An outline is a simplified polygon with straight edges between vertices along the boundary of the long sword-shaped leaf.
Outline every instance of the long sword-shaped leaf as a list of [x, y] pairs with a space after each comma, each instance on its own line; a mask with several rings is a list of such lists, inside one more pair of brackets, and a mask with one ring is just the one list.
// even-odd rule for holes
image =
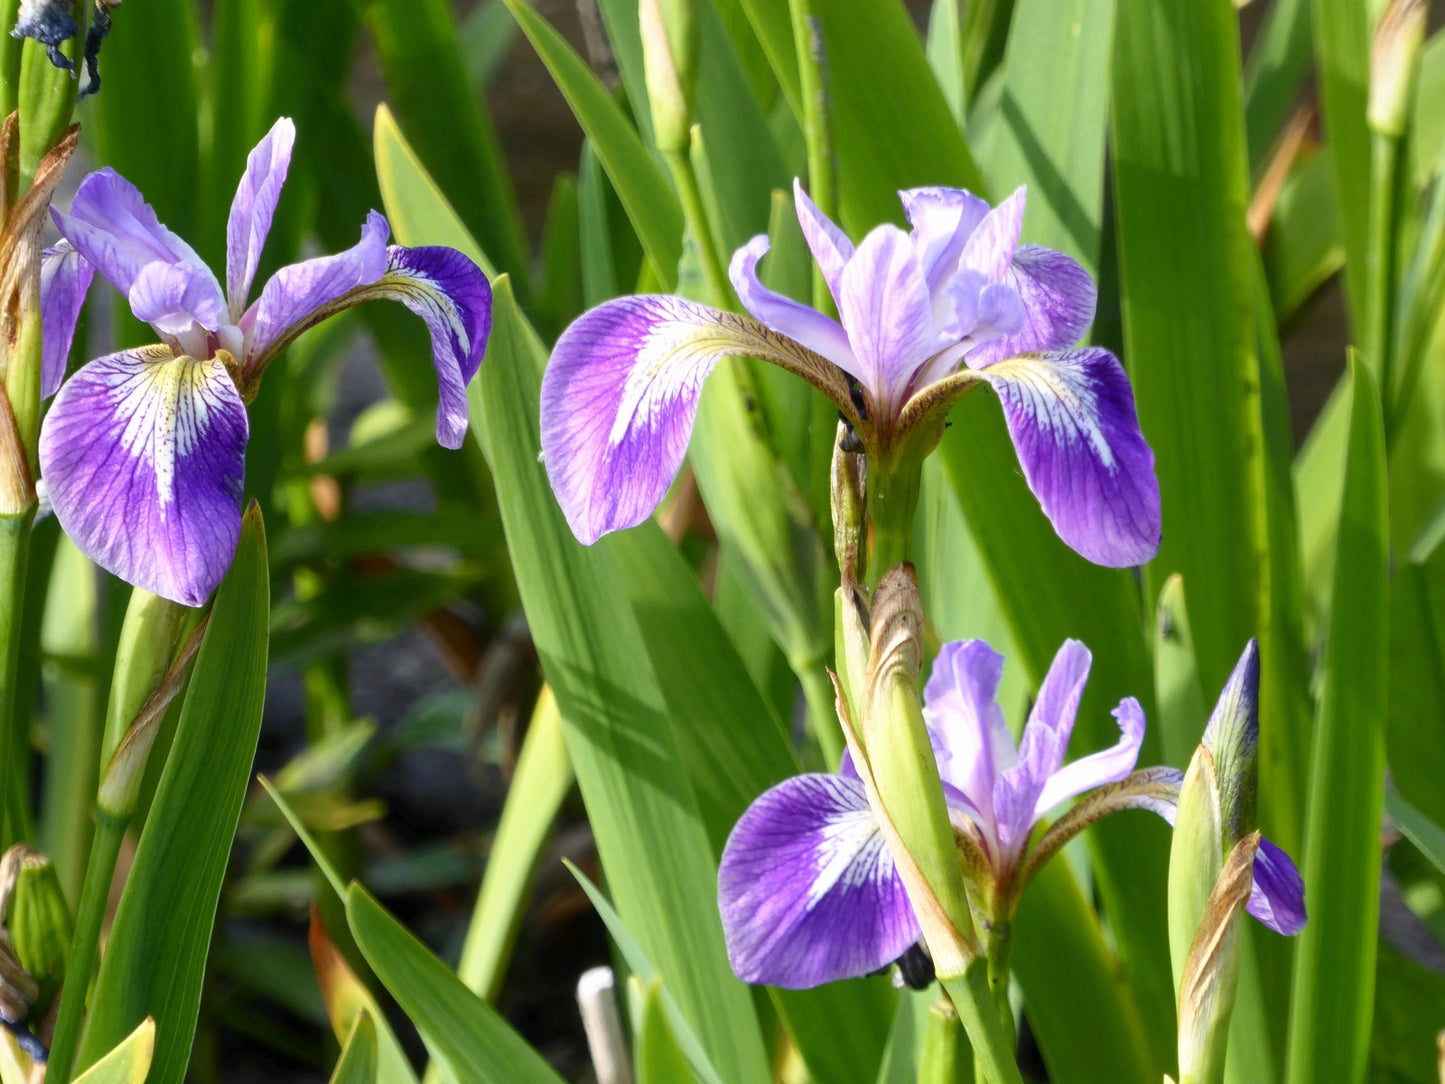
[[682, 219], [677, 197], [656, 161], [650, 156], [632, 125], [583, 61], [526, 0], [504, 0], [548, 69], [589, 137], [636, 228], [659, 280], [668, 288], [676, 282], [678, 264], [682, 250]]
[[268, 634], [269, 591], [264, 533], [259, 511], [254, 504], [245, 516], [236, 557], [219, 590], [195, 665], [175, 736], [111, 930], [108, 948], [99, 971], [78, 1063], [88, 1066], [117, 1044], [147, 1015], [157, 1023], [156, 1051], [150, 1079], [153, 1084], [181, 1081], [188, 1065], [220, 890], [256, 748], [264, 699]]
[[76, 1084], [144, 1084], [150, 1069], [154, 1052], [156, 1027], [154, 1020], [147, 1018], [139, 1024], [131, 1034], [87, 1071], [76, 1079]]
[[1372, 376], [1356, 358], [1351, 361], [1353, 395], [1332, 609], [1324, 663], [1324, 683], [1315, 738], [1303, 869], [1311, 919], [1300, 937], [1291, 1010], [1288, 1079], [1294, 1084], [1327, 1079], [1359, 1080], [1365, 1067], [1374, 981], [1378, 924], [1388, 660], [1388, 532], [1385, 453], [1380, 399]]
[[448, 968], [359, 885], [353, 884], [347, 893], [346, 908], [350, 928], [367, 961], [421, 1033], [429, 1049], [450, 1070], [457, 1084], [559, 1084], [562, 1079], [493, 1009], [464, 986]]
[[637, 933], [722, 1073], [729, 1079], [755, 1079], [766, 1072], [760, 1031], [748, 994], [727, 969], [715, 896], [715, 874], [711, 846], [645, 642], [622, 585], [622, 572], [612, 548], [627, 541], [613, 538], [586, 549], [577, 545], [560, 513], [535, 452], [540, 443], [536, 406], [545, 351], [518, 314], [504, 278], [496, 284], [493, 336], [486, 365], [472, 391], [473, 420], [499, 477], [509, 481], [497, 490], [521, 594], [543, 667], [558, 699], [568, 746], [619, 911]]

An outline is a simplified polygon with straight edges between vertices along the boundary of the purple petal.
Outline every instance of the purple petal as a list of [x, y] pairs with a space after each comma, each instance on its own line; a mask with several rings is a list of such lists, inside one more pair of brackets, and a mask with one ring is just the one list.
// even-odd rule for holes
[[253, 358], [268, 353], [274, 346], [290, 339], [300, 328], [311, 325], [314, 316], [328, 305], [357, 287], [374, 283], [387, 272], [389, 226], [385, 218], [375, 211], [369, 213], [358, 244], [339, 254], [315, 258], [282, 268], [268, 280], [259, 299], [242, 317], [241, 325], [249, 337], [249, 356]]
[[966, 242], [991, 210], [987, 202], [962, 189], [939, 187], [926, 187], [899, 192], [907, 218], [912, 228], [911, 239], [931, 291], [936, 291], [957, 271]]
[[616, 299], [584, 313], [559, 338], [543, 378], [541, 393], [541, 437], [543, 456], [551, 485], [577, 539], [588, 546], [608, 532], [632, 526], [647, 518], [660, 502], [680, 467], [691, 433], [702, 383], [720, 358], [731, 352], [730, 327], [739, 317], [670, 296], [646, 295]]
[[42, 317], [42, 369], [41, 398], [47, 398], [55, 393], [63, 380], [80, 312], [95, 270], [69, 242], [63, 240], [42, 253], [40, 289]]
[[1071, 762], [1053, 774], [1047, 781], [1035, 804], [1033, 815], [1035, 821], [1061, 802], [1095, 788], [1122, 780], [1134, 770], [1145, 731], [1145, 718], [1142, 708], [1134, 697], [1123, 699], [1112, 713], [1120, 725], [1121, 738], [1114, 746]]
[[1084, 557], [1102, 566], [1123, 567], [1144, 563], [1156, 554], [1160, 537], [1160, 503], [1153, 454], [1140, 432], [1131, 388], [1121, 365], [1107, 349], [1088, 349], [1020, 356], [978, 370], [993, 386], [1002, 401], [1005, 418], [1028, 483], [1061, 539]]
[[856, 251], [851, 241], [838, 226], [819, 211], [796, 178], [794, 182], [795, 206], [801, 229], [836, 303], [842, 305], [842, 278], [844, 267]]
[[859, 367], [855, 375], [881, 408], [900, 403], [916, 370], [943, 345], [935, 323], [931, 297], [908, 235], [893, 225], [884, 225], [871, 230], [843, 271], [839, 307], [842, 324], [847, 331]]
[[223, 577], [232, 560], [240, 528], [247, 416], [239, 395], [221, 361], [177, 358], [162, 346], [107, 355], [84, 366], [62, 386], [43, 424], [39, 447], [40, 464], [54, 510], [62, 526], [86, 556], [129, 583], [185, 605], [200, 606]]
[[770, 243], [767, 235], [758, 235], [734, 253], [730, 268], [730, 277], [743, 305], [753, 316], [776, 331], [792, 338], [857, 377], [858, 369], [847, 334], [839, 323], [811, 308], [764, 287], [759, 280], [756, 271], [757, 264], [769, 250]]
[[439, 444], [456, 449], [464, 442], [469, 415], [465, 388], [479, 369], [491, 328], [491, 289], [484, 273], [465, 254], [448, 247], [391, 247], [385, 274], [374, 283], [360, 287], [337, 300], [336, 309], [379, 297], [400, 302], [425, 321], [429, 329], [439, 386], [439, 402], [436, 431]]
[[964, 247], [961, 260], [962, 266], [982, 273], [990, 282], [1001, 283], [1018, 250], [1026, 199], [1026, 190], [1022, 187], [989, 212], [971, 233]]
[[194, 250], [183, 240], [159, 223], [155, 211], [146, 203], [136, 187], [108, 167], [88, 175], [79, 186], [69, 214], [52, 208], [52, 215], [63, 236], [118, 290], [127, 296], [139, 272], [149, 263], [182, 264], [209, 278], [216, 298], [221, 299], [220, 285]]
[[1093, 321], [1097, 298], [1097, 290], [1093, 279], [1083, 267], [1062, 253], [1036, 245], [1025, 245], [1018, 250], [1003, 277], [1003, 285], [1011, 288], [1022, 303], [1023, 315], [1022, 329], [976, 347], [969, 355], [970, 365], [987, 365], [1019, 354], [1068, 348], [1078, 341]]
[[795, 776], [766, 792], [749, 807], [731, 833], [720, 862], [718, 895], [729, 959], [735, 973], [744, 981], [797, 989], [868, 974], [888, 965], [920, 937], [920, 929], [886, 844], [869, 807], [862, 784], [833, 774]]
[[231, 323], [238, 321], [244, 309], [287, 173], [295, 138], [295, 127], [290, 118], [281, 117], [249, 155], [246, 169], [233, 199], [227, 226], [227, 291]]
[[140, 269], [128, 293], [128, 302], [134, 315], [164, 335], [179, 336], [190, 330], [194, 323], [213, 330], [219, 327], [228, 317], [223, 301], [215, 291], [215, 281], [208, 270], [194, 268], [186, 264], [153, 262]]
[[940, 649], [924, 692], [924, 717], [931, 730], [939, 735], [949, 758], [941, 765], [944, 781], [956, 788], [987, 819], [978, 826], [991, 835], [995, 832], [993, 801], [995, 783], [1001, 774], [1015, 765], [1018, 757], [1014, 739], [995, 700], [1005, 659], [982, 640], [948, 642]]
[[1022, 736], [1017, 764], [1001, 774], [995, 786], [994, 804], [1002, 847], [1007, 851], [1023, 845], [1036, 821], [1039, 799], [1063, 762], [1091, 664], [1091, 654], [1086, 646], [1076, 640], [1067, 640], [1058, 650], [1044, 679]]
[[1247, 908], [1248, 912], [1270, 929], [1287, 936], [1293, 936], [1302, 930], [1307, 920], [1302, 877], [1289, 855], [1262, 835], [1253, 868], [1253, 884]]

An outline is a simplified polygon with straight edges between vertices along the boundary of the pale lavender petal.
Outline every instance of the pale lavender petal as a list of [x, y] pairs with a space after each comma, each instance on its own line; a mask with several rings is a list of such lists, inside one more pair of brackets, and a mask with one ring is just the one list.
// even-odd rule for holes
[[937, 292], [958, 269], [965, 244], [990, 210], [987, 202], [960, 188], [926, 187], [902, 191], [899, 195], [912, 230], [911, 239], [930, 289]]
[[1261, 837], [1253, 868], [1253, 884], [1247, 908], [1248, 912], [1270, 929], [1287, 936], [1293, 936], [1302, 930], [1307, 920], [1303, 879], [1289, 855], [1267, 838]]
[[721, 357], [738, 352], [729, 338], [740, 317], [670, 296], [644, 295], [616, 299], [584, 313], [559, 338], [543, 378], [541, 392], [541, 438], [543, 458], [554, 493], [577, 539], [588, 546], [606, 533], [635, 525], [648, 517], [661, 501], [679, 468], [687, 448], [703, 382]]
[[69, 242], [63, 240], [42, 253], [40, 286], [42, 319], [42, 365], [41, 398], [47, 398], [55, 393], [63, 380], [80, 313], [95, 270]]
[[1005, 659], [982, 640], [948, 642], [940, 649], [924, 691], [924, 717], [931, 730], [939, 735], [948, 756], [940, 766], [944, 781], [956, 788], [985, 819], [979, 826], [991, 835], [995, 832], [993, 798], [995, 783], [1001, 774], [1015, 765], [1019, 756], [996, 699]]
[[[1026, 315], [1024, 305], [1016, 292], [1010, 286], [991, 282], [980, 291], [977, 320], [972, 332], [972, 337], [982, 342], [1000, 337], [1012, 336], [1024, 326]], [[974, 350], [969, 352], [970, 365], [974, 364]]]
[[178, 336], [188, 331], [194, 323], [213, 331], [228, 319], [224, 303], [215, 291], [215, 281], [208, 270], [194, 268], [187, 264], [154, 262], [145, 266], [136, 276], [128, 293], [128, 300], [132, 313], [164, 335]]
[[892, 225], [884, 225], [871, 230], [843, 271], [839, 307], [842, 324], [847, 331], [859, 367], [855, 375], [878, 404], [900, 404], [916, 371], [943, 346], [934, 319], [932, 300], [907, 233]]
[[842, 305], [842, 271], [855, 252], [851, 241], [838, 226], [819, 211], [796, 178], [794, 182], [795, 206], [801, 229], [836, 303]]
[[990, 211], [972, 232], [965, 245], [961, 259], [962, 266], [981, 272], [990, 282], [1003, 283], [1007, 271], [1018, 250], [1026, 199], [1026, 190], [1021, 186], [1009, 197]]
[[847, 334], [839, 323], [811, 308], [764, 287], [757, 276], [757, 264], [769, 250], [770, 243], [767, 235], [758, 235], [734, 253], [730, 268], [730, 278], [744, 307], [755, 317], [781, 334], [786, 335], [833, 362], [855, 377], [860, 375]]
[[1067, 640], [1058, 650], [1044, 679], [1022, 736], [1017, 763], [998, 777], [993, 798], [1001, 844], [1006, 851], [1023, 846], [1036, 820], [1038, 800], [1052, 777], [1061, 768], [1091, 664], [1091, 654], [1086, 646], [1076, 640]]
[[117, 289], [127, 296], [137, 276], [148, 263], [182, 264], [210, 278], [216, 298], [221, 299], [221, 287], [194, 249], [159, 222], [155, 212], [145, 201], [137, 189], [112, 169], [106, 168], [89, 174], [80, 184], [68, 214], [52, 207], [52, 215], [62, 235]]
[[232, 560], [240, 528], [247, 416], [239, 395], [221, 361], [176, 358], [162, 346], [107, 355], [82, 367], [60, 390], [43, 424], [38, 450], [42, 471], [57, 518], [75, 543], [92, 560], [129, 583], [187, 606], [200, 606], [223, 577]]
[[1091, 349], [1027, 355], [1002, 361], [977, 371], [996, 389], [1027, 481], [1061, 539], [1084, 557], [1100, 565], [1122, 567], [1142, 564], [1155, 556], [1160, 540], [1160, 504], [1153, 454], [1140, 431], [1131, 388], [1121, 365], [1107, 349]]
[[720, 861], [718, 895], [729, 960], [735, 973], [744, 981], [796, 989], [868, 974], [888, 965], [920, 937], [920, 930], [888, 848], [871, 812], [861, 783], [835, 775], [804, 775], [787, 780], [764, 793], [749, 807], [731, 833]]
[[1122, 780], [1134, 770], [1145, 731], [1145, 718], [1142, 708], [1134, 697], [1123, 699], [1112, 713], [1119, 724], [1122, 737], [1114, 746], [1070, 762], [1052, 775], [1047, 781], [1035, 804], [1033, 815], [1035, 821], [1061, 802], [1095, 788]]
[[1022, 329], [981, 345], [969, 353], [969, 363], [974, 366], [987, 365], [1019, 354], [1068, 348], [1077, 342], [1093, 321], [1097, 298], [1097, 290], [1093, 279], [1083, 267], [1062, 253], [1036, 245], [1025, 245], [1018, 250], [1003, 277], [1003, 285], [1012, 289], [1022, 303], [1023, 319]]
[[233, 199], [227, 226], [227, 292], [231, 323], [237, 322], [244, 310], [289, 166], [295, 138], [295, 127], [290, 118], [281, 117], [249, 155], [245, 171]]
[[298, 326], [308, 325], [314, 315], [353, 289], [376, 282], [387, 271], [389, 226], [382, 214], [372, 211], [368, 216], [358, 244], [339, 254], [315, 258], [281, 268], [267, 282], [258, 300], [242, 317], [241, 326], [248, 336], [248, 355], [255, 357], [266, 353], [279, 342], [289, 339]]

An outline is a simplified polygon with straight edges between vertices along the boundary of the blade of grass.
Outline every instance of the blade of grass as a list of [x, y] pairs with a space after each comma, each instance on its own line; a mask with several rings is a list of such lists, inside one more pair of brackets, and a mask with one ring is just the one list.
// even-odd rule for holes
[[450, 970], [358, 884], [352, 884], [346, 896], [346, 910], [351, 930], [368, 963], [416, 1026], [432, 1054], [448, 1067], [456, 1081], [503, 1081], [518, 1084], [561, 1084], [561, 1078], [493, 1009], [464, 986]]
[[156, 1022], [148, 1017], [139, 1024], [131, 1034], [77, 1079], [76, 1084], [144, 1084], [151, 1066], [156, 1038]]
[[1388, 534], [1383, 427], [1379, 394], [1366, 367], [1352, 357], [1350, 429], [1329, 635], [1325, 648], [1324, 681], [1317, 724], [1304, 855], [1305, 883], [1311, 914], [1297, 950], [1287, 1076], [1295, 1084], [1336, 1076], [1358, 1080], [1365, 1067], [1374, 978], [1378, 927], [1388, 639]]
[[533, 878], [555, 819], [574, 779], [563, 740], [561, 720], [550, 688], [542, 687], [509, 787], [507, 797], [488, 855], [487, 866], [457, 970], [458, 977], [469, 988], [489, 1002], [496, 1002]]
[[376, 1030], [369, 1014], [363, 1012], [358, 1015], [330, 1080], [330, 1084], [375, 1084], [378, 1075]]

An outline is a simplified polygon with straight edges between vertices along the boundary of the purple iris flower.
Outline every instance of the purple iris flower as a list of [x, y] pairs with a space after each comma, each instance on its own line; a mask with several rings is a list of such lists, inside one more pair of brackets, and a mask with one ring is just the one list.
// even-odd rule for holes
[[[42, 265], [43, 392], [58, 392], [44, 422], [38, 449], [42, 472], [58, 520], [87, 557], [128, 582], [184, 605], [201, 606], [228, 569], [240, 533], [247, 411], [266, 366], [305, 330], [351, 305], [380, 297], [400, 301], [427, 323], [440, 392], [436, 439], [448, 448], [462, 445], [468, 420], [465, 388], [480, 364], [491, 326], [491, 292], [485, 276], [468, 257], [450, 248], [388, 246], [388, 222], [375, 211], [368, 216], [359, 243], [347, 251], [290, 265], [276, 272], [249, 306], [248, 298], [289, 164], [296, 130], [284, 117], [252, 151], [229, 213], [225, 288], [187, 243], [163, 226], [136, 188], [109, 168], [91, 174], [82, 181], [69, 213], [51, 211], [64, 239], [45, 253]], [[95, 269], [126, 296], [133, 314], [153, 327], [161, 343], [92, 360], [60, 386], [78, 314]]]
[[899, 193], [912, 231], [885, 224], [873, 229], [856, 248], [795, 183], [796, 215], [841, 314], [838, 321], [763, 287], [756, 270], [770, 243], [756, 236], [733, 255], [730, 279], [751, 318], [668, 296], [636, 296], [612, 300], [582, 315], [559, 339], [542, 381], [541, 445], [553, 488], [577, 538], [587, 545], [611, 531], [637, 524], [654, 511], [680, 467], [690, 436], [702, 383], [720, 359], [731, 356], [761, 357], [804, 377], [828, 394], [872, 456], [887, 456], [906, 434], [922, 429], [935, 444], [949, 405], [975, 384], [986, 383], [998, 394], [1026, 479], [1061, 538], [1085, 557], [1101, 565], [1134, 566], [1153, 557], [1160, 538], [1159, 496], [1151, 452], [1139, 429], [1131, 388], [1119, 361], [1104, 348], [1070, 349], [1092, 322], [1097, 291], [1088, 273], [1067, 255], [1035, 245], [1019, 245], [1025, 196], [1022, 188], [995, 208], [962, 189], [924, 188]]
[[[1098, 816], [1061, 819], [1031, 851], [1029, 845], [1042, 818], [1060, 803], [1092, 790], [1100, 814], [1122, 808], [1146, 808], [1172, 821], [1182, 774], [1173, 768], [1133, 772], [1146, 724], [1138, 701], [1126, 697], [1113, 712], [1122, 733], [1117, 745], [1065, 765], [1063, 761], [1091, 663], [1091, 654], [1083, 644], [1070, 640], [1056, 653], [1017, 747], [995, 701], [1004, 659], [982, 640], [947, 643], [939, 653], [924, 691], [924, 709], [951, 818], [963, 849], [977, 857], [976, 868], [965, 868], [980, 896], [1009, 913], [1037, 862]], [[807, 774], [784, 781], [761, 795], [740, 818], [724, 849], [719, 870], [719, 902], [731, 966], [744, 981], [798, 989], [871, 973], [897, 960], [922, 933], [895, 864], [850, 758], [846, 754], [838, 774]], [[1257, 857], [1251, 913], [1276, 931], [1291, 935], [1304, 925], [1303, 885], [1290, 858], [1270, 843]]]

